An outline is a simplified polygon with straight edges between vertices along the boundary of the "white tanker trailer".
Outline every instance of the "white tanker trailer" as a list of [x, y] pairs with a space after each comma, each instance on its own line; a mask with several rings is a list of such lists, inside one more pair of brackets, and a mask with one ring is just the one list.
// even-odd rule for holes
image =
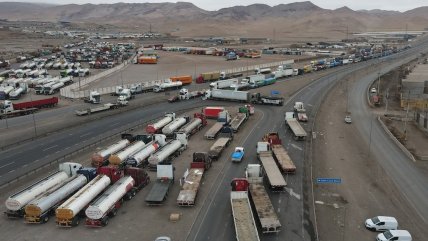
[[162, 129], [162, 133], [169, 136], [170, 135], [171, 135], [179, 128], [184, 125], [189, 121], [189, 117], [179, 117], [181, 118], [176, 118], [175, 120], [171, 122]]
[[128, 158], [130, 156], [138, 152], [144, 148], [145, 144], [143, 141], [136, 141], [128, 147], [121, 151], [116, 154], [110, 156], [109, 159], [109, 163], [115, 165], [119, 165], [126, 161]]
[[66, 162], [59, 165], [59, 171], [48, 176], [42, 179], [20, 191], [14, 194], [7, 199], [5, 203], [7, 210], [5, 213], [9, 218], [14, 218], [23, 217], [25, 213], [24, 207], [32, 200], [38, 197], [49, 189], [63, 182], [68, 178], [76, 175], [78, 170], [82, 168], [82, 165], [77, 163]]
[[155, 140], [146, 144], [141, 151], [138, 152], [128, 158], [127, 163], [129, 165], [134, 167], [144, 165], [145, 160], [152, 154], [156, 152], [158, 149], [166, 144], [166, 136], [164, 135], [156, 135], [154, 136]]
[[71, 227], [79, 225], [79, 213], [97, 196], [109, 185], [111, 181], [109, 177], [105, 175], [98, 175], [90, 182], [82, 188], [76, 193], [68, 199], [61, 205], [56, 209], [56, 222], [58, 226], [63, 227]]
[[25, 223], [46, 223], [49, 219], [50, 215], [54, 214], [57, 207], [65, 200], [90, 181], [96, 176], [96, 168], [83, 168], [78, 171], [76, 176], [71, 177], [64, 182], [50, 189], [45, 193], [39, 197], [31, 201], [25, 208]]
[[203, 114], [199, 113], [195, 113], [194, 115], [194, 119], [190, 122], [177, 131], [177, 132], [186, 134], [186, 135], [189, 139], [189, 136], [197, 132], [198, 131], [207, 124], [206, 118]]
[[98, 227], [107, 225], [109, 221], [109, 216], [115, 216], [119, 207], [121, 206], [121, 202], [127, 193], [130, 192], [135, 185], [135, 180], [130, 176], [124, 176], [116, 182], [110, 187], [99, 197], [93, 202], [89, 206], [86, 210], [85, 213], [87, 217], [85, 224], [88, 226], [93, 226]]
[[130, 141], [126, 139], [124, 139], [110, 146], [103, 150], [93, 154], [92, 159], [92, 166], [97, 167], [102, 166], [108, 159], [111, 155], [123, 149], [127, 146], [129, 145]]
[[149, 169], [155, 170], [157, 165], [160, 164], [165, 164], [173, 159], [173, 157], [180, 155], [182, 151], [186, 149], [187, 147], [187, 138], [186, 134], [182, 133], [177, 133], [176, 138], [176, 139], [169, 142], [163, 147], [158, 151], [150, 156], [148, 159], [148, 165]]
[[146, 132], [150, 134], [154, 134], [160, 132], [161, 129], [175, 119], [175, 113], [167, 113], [163, 118], [152, 124], [149, 124], [146, 128]]

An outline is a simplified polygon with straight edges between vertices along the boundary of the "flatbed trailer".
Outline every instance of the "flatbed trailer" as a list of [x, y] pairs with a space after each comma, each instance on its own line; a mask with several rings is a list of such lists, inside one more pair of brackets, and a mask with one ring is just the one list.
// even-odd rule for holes
[[288, 153], [282, 145], [276, 144], [272, 144], [271, 147], [272, 152], [278, 165], [282, 172], [287, 173], [295, 173], [296, 171], [296, 167], [295, 165], [288, 154]]
[[[237, 241], [260, 241], [252, 210], [249, 200], [248, 195], [248, 181], [245, 179], [234, 179], [232, 182], [232, 191], [230, 197], [235, 229], [236, 233], [236, 237]], [[240, 184], [244, 182], [246, 184]]]
[[209, 151], [208, 153], [210, 158], [214, 159], [218, 159], [223, 151], [230, 143], [232, 139], [233, 138], [227, 137], [221, 137], [211, 146]]
[[208, 153], [204, 152], [197, 152], [193, 154], [193, 161], [190, 165], [190, 168], [186, 172], [187, 175], [184, 176], [184, 183], [182, 184], [182, 188], [178, 196], [177, 201], [178, 206], [194, 206], [196, 202], [196, 198], [200, 187], [201, 181], [205, 173], [211, 166], [211, 160], [208, 156]]
[[306, 132], [297, 120], [298, 119], [292, 118], [291, 119], [287, 119], [286, 122], [288, 126], [292, 132], [293, 134], [293, 138], [296, 140], [303, 140], [306, 138], [307, 134]]
[[113, 109], [115, 109], [121, 106], [119, 104], [107, 103], [102, 106], [98, 107], [85, 109], [79, 110], [75, 110], [76, 115], [78, 116], [82, 116], [91, 114], [108, 110]]
[[219, 133], [222, 128], [224, 124], [225, 123], [220, 122], [216, 122], [205, 134], [205, 138], [211, 140], [215, 139]]
[[163, 201], [165, 201], [168, 195], [170, 187], [172, 186], [174, 182], [173, 169], [172, 165], [157, 165], [157, 179], [145, 199], [145, 202], [149, 205], [162, 205]]
[[261, 167], [259, 164], [248, 164], [246, 174], [249, 185], [250, 198], [254, 206], [257, 213], [259, 222], [261, 227], [262, 233], [275, 233], [281, 231], [281, 224], [275, 211], [271, 201], [263, 184], [263, 179]]
[[262, 165], [268, 180], [270, 186], [273, 191], [283, 191], [287, 184], [278, 167], [274, 159], [273, 155], [271, 151], [265, 151], [258, 153], [258, 158], [260, 161]]
[[240, 127], [244, 122], [247, 118], [247, 114], [245, 113], [237, 113], [237, 114], [232, 120], [230, 124], [230, 125], [234, 132], [236, 132], [238, 131]]

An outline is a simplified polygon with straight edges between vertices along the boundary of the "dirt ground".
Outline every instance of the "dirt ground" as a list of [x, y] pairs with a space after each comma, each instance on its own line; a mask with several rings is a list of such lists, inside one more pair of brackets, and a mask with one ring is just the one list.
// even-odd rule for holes
[[357, 237], [361, 240], [374, 240], [377, 234], [366, 230], [364, 226], [365, 219], [378, 215], [388, 215], [395, 216], [400, 222], [400, 226], [411, 231], [414, 240], [425, 240], [426, 230], [415, 218], [417, 216], [385, 172], [376, 161], [369, 156], [367, 145], [360, 137], [357, 130], [353, 125], [345, 124], [343, 118], [346, 111], [346, 84], [340, 84], [335, 87], [322, 104], [321, 109], [317, 117], [316, 137], [314, 144], [313, 177], [333, 177], [342, 178], [342, 184], [314, 184], [315, 205], [317, 217], [319, 241], [352, 241]]

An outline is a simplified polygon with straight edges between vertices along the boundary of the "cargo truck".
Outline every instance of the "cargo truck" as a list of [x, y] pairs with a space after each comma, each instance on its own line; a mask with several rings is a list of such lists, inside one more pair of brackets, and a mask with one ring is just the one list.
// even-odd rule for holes
[[25, 223], [45, 223], [49, 221], [50, 216], [55, 214], [55, 210], [58, 206], [72, 195], [78, 190], [92, 180], [97, 174], [95, 168], [82, 168], [77, 171], [77, 175], [73, 176], [69, 178], [64, 182], [47, 190], [44, 194], [33, 200], [25, 206]]
[[205, 72], [207, 73], [202, 73], [198, 78], [197, 76], [196, 82], [199, 83], [204, 83], [208, 81], [214, 81], [219, 79], [220, 77], [220, 72]]
[[290, 77], [293, 76], [293, 72], [294, 72], [293, 68], [284, 68], [283, 66], [279, 66], [277, 70], [272, 73], [272, 76], [277, 79], [286, 77]]
[[233, 130], [228, 126], [223, 126], [219, 135], [219, 137], [217, 141], [211, 146], [209, 151], [208, 154], [211, 159], [216, 160], [218, 159], [223, 151], [230, 143], [233, 139]]
[[194, 113], [194, 119], [184, 126], [180, 128], [177, 132], [179, 133], [183, 133], [188, 137], [186, 138], [190, 138], [190, 136], [197, 132], [205, 126], [207, 125], [206, 116], [200, 113]]
[[158, 84], [153, 87], [153, 92], [157, 92], [156, 93], [165, 91], [169, 90], [178, 89], [183, 85], [181, 81], [177, 81], [173, 82], [171, 81], [169, 82], [165, 82], [161, 84]]
[[296, 169], [296, 167], [292, 160], [283, 146], [282, 143], [281, 139], [279, 137], [278, 133], [274, 132], [272, 133], [268, 133], [264, 136], [263, 141], [267, 142], [270, 144], [266, 146], [267, 149], [262, 151], [269, 151], [269, 149], [272, 151], [274, 158], [277, 163], [278, 166], [283, 173], [295, 173]]
[[48, 108], [53, 107], [58, 104], [58, 97], [54, 97], [50, 98], [18, 103], [11, 103], [13, 102], [7, 100], [1, 103], [0, 104], [0, 119], [4, 118], [8, 118], [16, 116], [25, 115], [33, 113], [39, 109], [44, 108]]
[[223, 127], [225, 123], [221, 122], [216, 122], [204, 135], [206, 139], [211, 140], [215, 139], [219, 133], [220, 131]]
[[111, 182], [110, 178], [105, 175], [101, 174], [96, 176], [96, 177], [63, 203], [56, 209], [56, 222], [59, 227], [72, 227], [77, 226], [80, 222], [80, 215], [85, 207], [105, 189]]
[[85, 212], [87, 217], [85, 222], [86, 226], [97, 227], [106, 226], [109, 222], [109, 217], [113, 217], [117, 215], [117, 210], [121, 207], [124, 200], [131, 200], [136, 194], [140, 190], [150, 182], [150, 178], [144, 170], [140, 168], [128, 167], [124, 169], [124, 176], [122, 177], [106, 190], [105, 192], [89, 205]]
[[248, 118], [248, 114], [246, 113], [237, 113], [237, 114], [232, 120], [230, 123], [230, 125], [234, 132], [238, 132], [238, 131], [241, 126]]
[[303, 140], [306, 138], [307, 134], [296, 118], [290, 118], [286, 119], [286, 125], [292, 132], [293, 138], [296, 140]]
[[228, 88], [232, 87], [230, 86], [239, 82], [239, 80], [235, 78], [234, 78], [232, 79], [219, 80], [212, 83], [210, 83], [210, 88], [217, 89], [221, 89]]
[[174, 182], [174, 167], [171, 165], [158, 165], [156, 169], [157, 169], [157, 173], [156, 180], [153, 185], [151, 189], [147, 195], [145, 199], [145, 202], [149, 205], [161, 205], [166, 199], [170, 189]]
[[230, 196], [231, 205], [237, 241], [260, 241], [260, 240], [253, 214], [248, 195], [249, 184], [247, 180], [243, 178], [234, 178], [231, 183], [232, 189]]
[[268, 148], [269, 143], [265, 142], [258, 142], [257, 145], [257, 155], [260, 162], [267, 177], [268, 182], [270, 187], [273, 191], [283, 191], [287, 184], [278, 167], [271, 151], [265, 151], [269, 149]]
[[170, 79], [173, 83], [174, 82], [180, 81], [181, 82], [184, 87], [184, 85], [188, 85], [192, 84], [192, 82], [193, 80], [191, 75], [186, 75], [184, 76], [176, 76], [170, 77]]
[[184, 117], [179, 117], [174, 120], [162, 128], [162, 133], [167, 136], [172, 136], [174, 133], [176, 131], [181, 127], [188, 123], [190, 119], [188, 116], [182, 116]]
[[167, 113], [163, 118], [152, 124], [149, 124], [146, 128], [146, 132], [150, 134], [160, 133], [163, 127], [170, 123], [171, 122], [175, 119], [175, 113]]
[[76, 175], [78, 170], [82, 168], [81, 164], [69, 162], [59, 164], [59, 171], [56, 172], [34, 183], [20, 191], [12, 195], [7, 199], [5, 203], [6, 209], [5, 213], [8, 218], [22, 218], [25, 214], [25, 207], [28, 203], [41, 195], [51, 188], [64, 182], [69, 178]]
[[197, 194], [201, 184], [202, 179], [205, 173], [211, 166], [212, 162], [211, 158], [209, 158], [208, 153], [204, 152], [194, 152], [193, 155], [193, 160], [191, 164], [189, 169], [187, 169], [183, 177], [183, 183], [181, 183], [182, 187], [180, 192], [177, 198], [177, 202], [178, 206], [194, 206], [196, 201]]
[[217, 119], [218, 119], [219, 115], [219, 113], [225, 110], [225, 108], [223, 107], [204, 107], [202, 110], [202, 112], [205, 116], [206, 118]]
[[240, 91], [220, 89], [213, 89], [205, 91], [205, 99], [220, 100], [224, 100], [244, 102], [249, 103], [256, 104], [273, 105], [282, 106], [284, 102], [283, 97], [268, 96], [264, 96], [259, 93], [251, 93], [247, 91]]
[[170, 164], [173, 159], [181, 154], [187, 147], [187, 136], [183, 133], [177, 133], [175, 139], [167, 143], [163, 147], [153, 154], [148, 158], [148, 167], [150, 170], [154, 170], [159, 164]]
[[281, 229], [281, 225], [268, 194], [264, 186], [262, 169], [259, 164], [248, 164], [246, 171], [246, 178], [249, 183], [249, 189], [250, 199], [252, 203], [255, 208], [262, 233], [278, 233]]
[[166, 137], [165, 135], [155, 134], [153, 140], [149, 142], [138, 152], [130, 156], [126, 161], [127, 165], [134, 167], [140, 166], [144, 167], [147, 165], [147, 161], [148, 157], [157, 151], [158, 149], [166, 144]]

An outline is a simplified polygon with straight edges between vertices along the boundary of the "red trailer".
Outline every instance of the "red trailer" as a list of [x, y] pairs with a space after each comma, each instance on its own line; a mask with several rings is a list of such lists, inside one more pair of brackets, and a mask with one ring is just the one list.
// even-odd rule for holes
[[38, 109], [42, 108], [51, 107], [55, 106], [58, 102], [58, 97], [51, 97], [53, 98], [49, 98], [40, 100], [36, 100], [27, 102], [17, 103], [13, 103], [13, 106], [14, 110], [18, 110], [32, 108], [38, 108]]
[[205, 118], [217, 119], [219, 117], [219, 113], [225, 110], [225, 108], [223, 107], [206, 107], [202, 109], [202, 113], [207, 117]]

